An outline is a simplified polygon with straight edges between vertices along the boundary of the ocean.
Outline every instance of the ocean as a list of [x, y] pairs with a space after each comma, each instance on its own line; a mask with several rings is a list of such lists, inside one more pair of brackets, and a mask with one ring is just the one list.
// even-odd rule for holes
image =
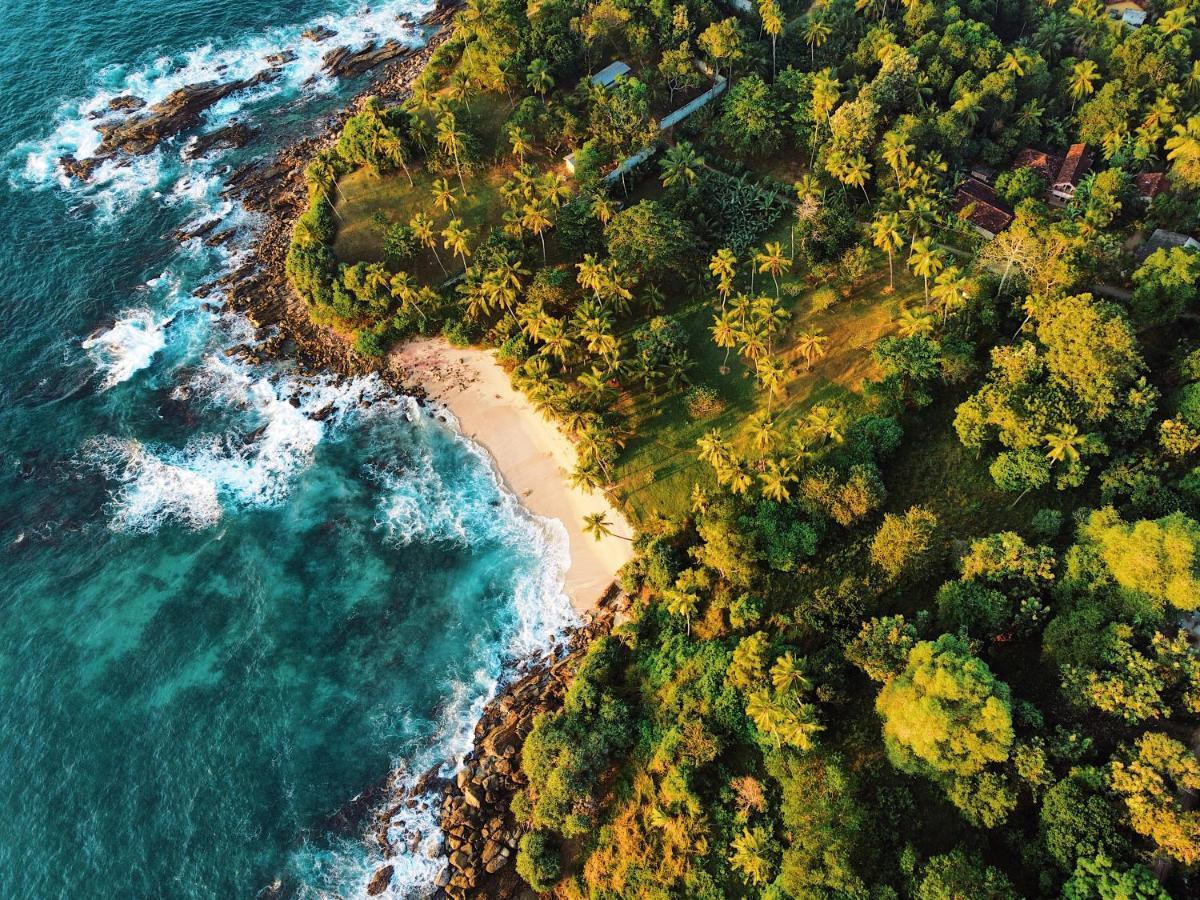
[[[383, 856], [365, 834], [326, 829], [327, 817], [396, 768], [413, 776], [468, 749], [475, 718], [510, 661], [545, 649], [574, 619], [562, 588], [567, 543], [562, 525], [534, 518], [504, 488], [485, 453], [456, 433], [452, 421], [373, 380], [305, 376], [284, 362], [253, 364], [232, 350], [253, 339], [249, 324], [224, 308], [219, 291], [198, 299], [192, 291], [243, 261], [260, 222], [221, 193], [232, 168], [273, 152], [363, 86], [322, 76], [321, 57], [332, 45], [393, 36], [417, 45], [423, 34], [398, 16], [420, 17], [431, 5], [410, 0], [241, 0], [4, 0], [0, 22], [8, 49], [0, 60], [0, 449], [0, 890], [7, 897], [249, 897], [278, 879], [306, 897], [359, 896]], [[250, 77], [287, 50], [295, 54], [275, 80], [224, 99], [204, 115], [201, 133], [237, 119], [258, 129], [248, 147], [187, 160], [188, 133], [135, 160], [103, 164], [85, 185], [62, 177], [58, 157], [93, 155], [110, 99], [131, 94], [152, 103], [185, 84]], [[432, 811], [416, 808], [392, 825], [399, 852], [390, 896], [419, 896], [439, 873]], [[216, 216], [235, 234], [217, 247], [170, 237]], [[340, 35], [323, 47], [301, 38], [302, 31], [323, 24]]]

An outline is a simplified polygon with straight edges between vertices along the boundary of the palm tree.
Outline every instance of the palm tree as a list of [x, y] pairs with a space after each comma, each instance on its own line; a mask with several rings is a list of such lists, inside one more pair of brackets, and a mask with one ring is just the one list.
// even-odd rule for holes
[[823, 440], [827, 440], [836, 443], [842, 443], [844, 436], [842, 430], [842, 418], [838, 409], [822, 404], [813, 407], [805, 418], [805, 426], [809, 433], [814, 435]]
[[461, 258], [465, 269], [467, 265], [467, 258], [470, 253], [468, 242], [470, 236], [461, 219], [452, 218], [442, 232], [445, 249], [450, 250], [452, 254]]
[[797, 477], [783, 464], [778, 460], [772, 459], [767, 461], [765, 467], [759, 474], [762, 494], [768, 499], [778, 503], [785, 503], [789, 501], [791, 496], [788, 484], [796, 481]]
[[780, 8], [773, 0], [768, 0], [760, 6], [760, 13], [763, 29], [771, 37], [772, 59], [772, 80], [775, 80], [776, 68], [776, 44], [777, 40], [783, 32], [784, 23]]
[[899, 216], [895, 213], [888, 213], [877, 216], [873, 221], [871, 228], [872, 242], [876, 248], [886, 251], [889, 262], [889, 293], [894, 292], [894, 277], [893, 254], [903, 246], [904, 241], [901, 233]]
[[756, 254], [755, 259], [759, 272], [770, 273], [775, 284], [777, 299], [780, 294], [779, 276], [790, 268], [792, 261], [784, 254], [781, 244], [777, 242], [767, 242], [764, 246], [764, 251]]
[[614, 200], [601, 190], [597, 190], [591, 201], [590, 208], [591, 213], [602, 226], [607, 225], [617, 211], [617, 206]]
[[421, 244], [432, 252], [444, 275], [448, 274], [437, 250], [437, 237], [433, 220], [423, 212], [417, 211], [410, 221], [409, 226], [415, 239]]
[[811, 688], [812, 682], [804, 673], [806, 662], [802, 659], [797, 661], [794, 655], [789, 651], [777, 658], [771, 669], [770, 674], [773, 686], [777, 695], [785, 696], [796, 693], [803, 693]]
[[1181, 174], [1188, 173], [1187, 181], [1192, 182], [1195, 174], [1200, 168], [1200, 116], [1190, 116], [1185, 123], [1175, 125], [1172, 130], [1173, 136], [1167, 139], [1165, 145], [1168, 160], [1172, 161], [1175, 171]]
[[692, 144], [687, 141], [680, 141], [665, 152], [660, 162], [662, 186], [666, 188], [683, 183], [692, 184], [697, 180], [699, 172], [705, 165], [704, 159], [696, 152]]
[[441, 212], [450, 212], [457, 203], [457, 199], [447, 179], [443, 177], [439, 177], [432, 182], [431, 189], [435, 205]]
[[525, 162], [525, 155], [530, 152], [532, 148], [529, 136], [515, 125], [511, 125], [508, 130], [508, 135], [513, 155], [517, 157], [522, 166]]
[[932, 247], [932, 238], [924, 237], [914, 241], [912, 245], [909, 264], [915, 275], [922, 277], [924, 281], [925, 298], [927, 304], [929, 299], [929, 278], [935, 275], [944, 268], [944, 263], [938, 251]]
[[815, 67], [815, 49], [824, 45], [832, 33], [832, 28], [820, 18], [811, 18], [805, 28], [805, 41], [810, 47], [811, 64]]
[[915, 152], [915, 148], [902, 133], [890, 131], [883, 136], [881, 155], [884, 160], [893, 170], [897, 175], [910, 164], [911, 154]]
[[925, 310], [919, 307], [905, 306], [901, 310], [897, 320], [899, 333], [905, 337], [911, 337], [929, 334], [933, 329], [933, 317]]
[[546, 262], [546, 248], [544, 236], [545, 231], [549, 228], [552, 222], [542, 203], [526, 203], [523, 209], [521, 220], [522, 226], [537, 235], [541, 243], [544, 265]]
[[602, 511], [585, 515], [583, 529], [584, 533], [592, 535], [597, 542], [606, 537], [614, 537], [629, 541], [632, 539], [613, 532], [611, 523], [607, 520], [606, 513]]
[[784, 395], [786, 384], [786, 375], [784, 364], [779, 360], [773, 357], [769, 357], [758, 361], [756, 374], [760, 384], [768, 394], [768, 413], [771, 409], [773, 398]]
[[710, 272], [718, 281], [718, 291], [722, 298], [722, 310], [729, 294], [732, 290], [733, 280], [736, 273], [737, 259], [732, 250], [728, 248], [720, 248], [711, 259], [709, 265]]
[[871, 165], [863, 154], [859, 153], [846, 158], [841, 170], [841, 181], [853, 187], [858, 187], [863, 191], [865, 200], [869, 203], [870, 199], [865, 186], [870, 177]]
[[700, 598], [696, 594], [680, 590], [671, 589], [663, 592], [663, 599], [665, 607], [670, 614], [684, 617], [686, 622], [688, 636], [690, 637], [690, 618], [697, 610]]
[[811, 328], [801, 333], [797, 340], [797, 349], [806, 362], [806, 370], [811, 371], [815, 359], [822, 357], [826, 352], [825, 348], [828, 338], [820, 328]]
[[465, 182], [463, 178], [460, 155], [465, 148], [466, 134], [458, 128], [456, 118], [452, 112], [447, 112], [439, 119], [437, 127], [437, 140], [440, 147], [446, 152], [452, 155], [463, 192], [466, 194]]
[[760, 458], [764, 456], [774, 448], [782, 438], [782, 433], [773, 418], [768, 414], [759, 413], [750, 417], [747, 426], [747, 430], [753, 444], [758, 451]]
[[544, 96], [554, 85], [554, 79], [550, 71], [548, 63], [544, 59], [536, 58], [529, 64], [526, 81], [531, 90], [540, 96]]
[[1085, 59], [1075, 63], [1072, 70], [1068, 86], [1068, 91], [1073, 99], [1072, 110], [1080, 99], [1091, 95], [1095, 89], [1095, 84], [1099, 77], [1099, 72], [1096, 63], [1090, 59]]
[[1086, 440], [1086, 436], [1079, 433], [1079, 429], [1073, 424], [1068, 423], [1061, 426], [1053, 433], [1046, 436], [1045, 440], [1049, 449], [1046, 455], [1052, 462], [1074, 462], [1080, 458], [1080, 451]]
[[720, 368], [721, 374], [726, 374], [728, 370], [727, 363], [730, 349], [736, 345], [738, 340], [738, 331], [729, 311], [723, 310], [714, 317], [714, 324], [709, 328], [717, 347], [726, 349], [725, 357]]
[[1190, 36], [1190, 26], [1196, 23], [1195, 17], [1189, 13], [1185, 6], [1177, 6], [1170, 9], [1161, 16], [1157, 23], [1157, 29], [1165, 36], [1169, 37], [1177, 34], [1182, 35], [1185, 39]]
[[935, 278], [935, 284], [930, 294], [942, 312], [942, 321], [944, 325], [950, 313], [955, 312], [965, 306], [967, 301], [966, 280], [958, 266], [949, 266]]

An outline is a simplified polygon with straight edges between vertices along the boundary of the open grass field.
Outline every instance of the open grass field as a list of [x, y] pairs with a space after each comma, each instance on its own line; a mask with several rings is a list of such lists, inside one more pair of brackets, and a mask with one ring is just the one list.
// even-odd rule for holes
[[[736, 445], [749, 441], [742, 434], [749, 416], [768, 407], [766, 394], [757, 387], [752, 369], [731, 353], [726, 374], [720, 373], [725, 352], [713, 343], [709, 330], [714, 312], [708, 302], [696, 302], [679, 314], [689, 336], [689, 349], [695, 364], [691, 374], [693, 383], [708, 385], [718, 392], [725, 406], [719, 413], [694, 421], [687, 412], [684, 390], [656, 397], [640, 390], [625, 398], [622, 409], [628, 416], [627, 428], [633, 435], [616, 468], [617, 491], [635, 521], [642, 521], [655, 510], [669, 516], [689, 509], [693, 484], [710, 485], [713, 480], [711, 468], [697, 459], [696, 440], [714, 428]], [[784, 425], [804, 416], [816, 404], [834, 404], [852, 413], [862, 402], [862, 381], [877, 374], [869, 352], [875, 341], [892, 331], [899, 308], [922, 297], [921, 280], [898, 274], [895, 294], [888, 294], [886, 262], [828, 310], [813, 310], [812, 302], [815, 291], [801, 278], [785, 278], [780, 287], [792, 318], [772, 349], [788, 363], [789, 378], [783, 395], [770, 405], [778, 421]], [[809, 368], [795, 350], [798, 335], [811, 328], [819, 328], [828, 338], [824, 355]], [[768, 276], [766, 290], [775, 289]]]

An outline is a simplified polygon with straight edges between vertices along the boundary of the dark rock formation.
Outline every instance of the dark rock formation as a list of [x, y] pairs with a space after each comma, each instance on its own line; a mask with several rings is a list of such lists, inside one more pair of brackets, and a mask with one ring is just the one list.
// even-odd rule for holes
[[366, 892], [369, 896], [377, 896], [383, 893], [390, 885], [394, 870], [393, 865], [386, 865], [375, 872], [367, 887]]
[[58, 163], [63, 172], [69, 177], [75, 178], [81, 181], [87, 181], [91, 176], [96, 168], [103, 162], [103, 158], [92, 157], [80, 160], [70, 153], [59, 158]]
[[100, 130], [103, 136], [98, 155], [109, 155], [118, 151], [133, 155], [146, 154], [163, 140], [174, 136], [197, 125], [203, 112], [230, 95], [272, 80], [276, 74], [269, 70], [252, 78], [228, 82], [208, 82], [186, 86], [175, 91], [140, 115], [132, 116], [119, 123], [101, 125]]
[[323, 25], [305, 30], [302, 34], [303, 38], [314, 42], [319, 43], [337, 35], [336, 31]]
[[353, 77], [361, 74], [380, 64], [400, 57], [410, 52], [411, 48], [395, 40], [389, 40], [380, 46], [373, 42], [362, 48], [353, 51], [350, 47], [339, 47], [323, 56], [323, 70], [334, 77]]
[[214, 150], [229, 149], [237, 149], [246, 145], [255, 134], [255, 130], [248, 126], [239, 122], [233, 122], [221, 128], [200, 135], [183, 150], [182, 155], [184, 159], [191, 160], [201, 157]]
[[139, 97], [132, 95], [121, 95], [110, 100], [107, 107], [112, 111], [120, 111], [131, 112], [142, 108], [146, 106], [146, 101]]

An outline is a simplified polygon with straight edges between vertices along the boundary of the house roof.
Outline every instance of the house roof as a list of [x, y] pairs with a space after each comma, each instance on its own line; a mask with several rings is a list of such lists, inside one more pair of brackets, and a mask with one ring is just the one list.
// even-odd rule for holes
[[1148, 200], [1168, 190], [1170, 185], [1165, 173], [1159, 172], [1143, 173], [1134, 177], [1134, 184], [1139, 196]]
[[956, 189], [954, 206], [956, 211], [978, 228], [992, 235], [996, 235], [1009, 225], [1015, 217], [1003, 202], [999, 200], [991, 187], [983, 182], [974, 178], [968, 178]]
[[1144, 0], [1105, 0], [1107, 6], [1131, 4], [1144, 11], [1148, 9], [1148, 3]]
[[610, 64], [603, 69], [592, 76], [591, 79], [592, 83], [604, 87], [610, 86], [617, 78], [630, 72], [630, 67], [622, 61], [618, 60]]
[[1200, 242], [1188, 235], [1157, 228], [1148, 240], [1138, 248], [1135, 254], [1136, 258], [1140, 262], [1159, 249], [1169, 249], [1177, 247], [1195, 250], [1200, 249]]
[[1026, 148], [1018, 153], [1013, 162], [1013, 169], [1026, 168], [1032, 168], [1049, 184], [1059, 171], [1063, 161], [1062, 157], [1031, 148]]
[[1055, 186], [1069, 186], [1073, 189], [1082, 175], [1087, 171], [1091, 164], [1091, 154], [1086, 144], [1078, 143], [1071, 146], [1059, 169], [1054, 182]]

